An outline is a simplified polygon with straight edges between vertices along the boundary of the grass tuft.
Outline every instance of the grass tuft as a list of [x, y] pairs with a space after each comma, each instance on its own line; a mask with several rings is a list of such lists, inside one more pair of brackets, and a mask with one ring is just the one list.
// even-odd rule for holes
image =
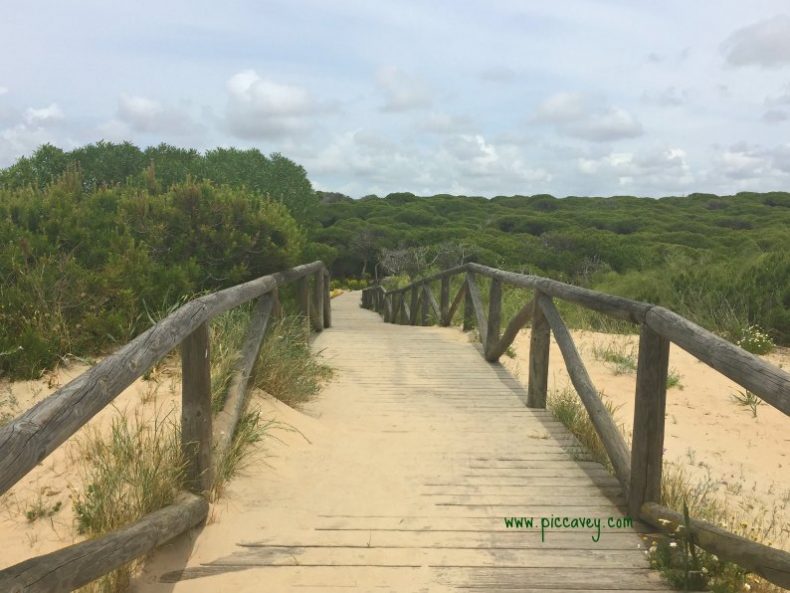
[[[561, 422], [577, 439], [587, 455], [581, 454], [577, 451], [571, 451], [572, 456], [577, 459], [588, 457], [606, 467], [612, 472], [612, 466], [605, 448], [593, 425], [585, 408], [576, 392], [570, 386], [563, 389], [551, 391], [548, 395], [547, 406], [557, 420]], [[605, 406], [610, 415], [614, 418], [619, 407], [616, 407], [601, 394]]]
[[322, 384], [332, 376], [332, 369], [318, 360], [311, 349], [304, 318], [295, 316], [281, 318], [273, 325], [264, 342], [251, 378], [252, 385], [268, 393], [292, 407], [296, 407], [307, 402], [319, 392]]
[[[74, 464], [81, 473], [82, 491], [75, 493], [73, 502], [77, 529], [80, 534], [99, 536], [129, 524], [173, 502], [183, 483], [184, 464], [181, 451], [178, 427], [168, 415], [162, 417], [158, 412], [153, 419], [145, 420], [138, 411], [131, 418], [121, 412], [113, 419], [109, 436], [94, 430], [78, 442], [78, 454], [82, 462]], [[84, 587], [82, 591], [93, 593], [115, 593], [126, 589], [137, 562], [133, 562]]]
[[270, 429], [277, 424], [275, 420], [265, 420], [261, 418], [259, 410], [249, 411], [242, 416], [237, 424], [231, 444], [223, 458], [216, 464], [216, 472], [211, 496], [214, 501], [222, 496], [225, 487], [232, 477], [236, 476], [248, 466], [250, 459], [250, 447], [262, 441]]

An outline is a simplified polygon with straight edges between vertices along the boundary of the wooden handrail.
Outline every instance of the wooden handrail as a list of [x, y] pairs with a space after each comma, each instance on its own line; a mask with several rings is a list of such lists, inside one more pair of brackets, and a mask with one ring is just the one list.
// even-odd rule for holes
[[[440, 325], [450, 325], [463, 299], [463, 328], [465, 332], [476, 325], [485, 359], [495, 363], [512, 343], [521, 328], [532, 318], [527, 407], [546, 408], [550, 337], [553, 331], [573, 384], [589, 415], [625, 494], [632, 515], [660, 529], [668, 522], [678, 522], [678, 513], [660, 505], [669, 343], [675, 344], [750, 391], [786, 415], [790, 415], [790, 374], [662, 307], [579, 287], [542, 277], [509, 272], [472, 263], [468, 263], [417, 280], [406, 286], [389, 291], [379, 285], [364, 289], [362, 297], [362, 307], [378, 310], [372, 303], [392, 298], [404, 300], [409, 291], [412, 295], [411, 324], [417, 321], [416, 305], [419, 295], [430, 295], [430, 282], [441, 280]], [[636, 385], [632, 445], [630, 449], [603, 404], [585, 369], [571, 336], [553, 303], [552, 298], [561, 299], [610, 316], [637, 324], [641, 330]], [[780, 586], [790, 587], [790, 553], [758, 544], [701, 521], [692, 520], [691, 527], [698, 545], [726, 560], [737, 563]], [[502, 283], [534, 291], [534, 298], [520, 309], [500, 336]], [[487, 317], [475, 276], [490, 278], [491, 286]], [[463, 284], [450, 302], [450, 278], [461, 275]]]
[[[214, 465], [217, 457], [225, 454], [244, 408], [248, 379], [272, 311], [281, 309], [277, 289], [294, 281], [299, 281], [298, 302], [307, 324], [317, 332], [331, 325], [331, 308], [328, 271], [322, 262], [316, 261], [203, 296], [186, 303], [112, 354], [4, 426], [0, 430], [0, 494], [9, 489], [151, 367], [180, 344], [182, 356], [182, 392], [181, 437], [186, 464], [186, 486], [192, 493], [184, 493], [177, 502], [113, 533], [17, 564], [0, 572], [0, 591], [70, 591], [117, 568], [205, 520], [208, 508], [205, 497], [212, 486]], [[219, 415], [216, 430], [212, 430], [209, 323], [215, 316], [255, 299], [259, 299], [246, 336], [239, 365], [234, 374], [224, 408]]]

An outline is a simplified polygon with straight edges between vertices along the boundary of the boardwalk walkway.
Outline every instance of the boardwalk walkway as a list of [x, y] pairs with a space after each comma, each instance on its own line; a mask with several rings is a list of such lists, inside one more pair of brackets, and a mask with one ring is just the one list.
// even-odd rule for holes
[[[623, 518], [623, 500], [617, 482], [601, 466], [568, 456], [574, 440], [547, 412], [524, 408], [525, 388], [500, 366], [487, 364], [466, 337], [455, 329], [384, 324], [375, 313], [361, 309], [358, 292], [333, 299], [333, 328], [320, 334], [315, 343], [336, 370], [336, 376], [313, 409], [311, 445], [288, 451], [272, 461], [264, 482], [241, 482], [236, 491], [235, 513], [206, 527], [195, 542], [185, 570], [172, 572], [175, 550], [147, 570], [145, 591], [286, 591], [502, 592], [521, 593], [551, 590], [620, 591], [668, 590], [656, 572], [650, 571], [635, 530], [607, 527], [607, 520]], [[553, 517], [595, 517], [603, 522], [598, 542], [595, 528], [548, 529], [541, 540], [540, 519]], [[534, 517], [534, 529], [507, 529], [504, 517]], [[217, 543], [222, 533], [234, 535], [231, 543]]]

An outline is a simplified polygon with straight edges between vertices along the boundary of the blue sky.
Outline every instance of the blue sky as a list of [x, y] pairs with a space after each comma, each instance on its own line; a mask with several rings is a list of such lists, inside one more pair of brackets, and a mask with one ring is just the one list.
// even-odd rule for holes
[[171, 1], [120, 3], [92, 0], [8, 0], [0, 25], [0, 167], [48, 141], [66, 149], [102, 139], [147, 145], [162, 142], [205, 149], [217, 146], [257, 147], [265, 153], [280, 152], [303, 165], [317, 189], [341, 191], [353, 196], [400, 191], [486, 195], [551, 193], [555, 195], [682, 195], [696, 191], [727, 194], [745, 190], [762, 191], [790, 189], [790, 5], [785, 1], [767, 1], [490, 0], [485, 2], [347, 1]]

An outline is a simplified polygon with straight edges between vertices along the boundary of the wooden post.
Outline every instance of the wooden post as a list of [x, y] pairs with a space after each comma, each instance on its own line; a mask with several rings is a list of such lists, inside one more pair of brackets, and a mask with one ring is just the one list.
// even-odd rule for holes
[[546, 408], [550, 341], [550, 327], [538, 302], [540, 293], [536, 291], [534, 302], [533, 317], [531, 330], [528, 391], [527, 398], [527, 407], [536, 408]]
[[440, 315], [439, 324], [442, 326], [449, 326], [450, 322], [449, 316], [450, 298], [450, 276], [444, 276], [441, 278], [440, 301]]
[[332, 324], [331, 321], [331, 290], [330, 277], [329, 273], [325, 269], [324, 274], [324, 279], [323, 286], [324, 290], [323, 299], [323, 316], [324, 328], [330, 328]]
[[186, 463], [186, 487], [192, 492], [205, 495], [212, 487], [212, 465], [211, 460], [212, 438], [212, 415], [209, 332], [207, 323], [203, 323], [192, 333], [184, 339], [181, 345], [182, 371], [181, 447]]
[[482, 346], [484, 347], [485, 359], [489, 362], [496, 362], [500, 356], [497, 351], [499, 343], [501, 326], [502, 284], [498, 279], [492, 277], [490, 286], [488, 322], [488, 326], [486, 334], [486, 343]]
[[430, 305], [428, 292], [429, 288], [427, 282], [422, 285], [422, 292], [420, 312], [420, 325], [425, 326], [431, 325], [430, 324], [429, 316], [430, 312]]
[[313, 299], [310, 318], [313, 330], [320, 333], [324, 327], [324, 307], [323, 303], [324, 295], [324, 270], [319, 270], [313, 274], [314, 281], [313, 284]]
[[410, 317], [409, 322], [410, 325], [416, 325], [418, 318], [418, 301], [419, 297], [418, 288], [415, 284], [411, 289]]
[[392, 294], [388, 293], [384, 296], [383, 321], [387, 323], [391, 322], [391, 318], [392, 310], [393, 299]]
[[640, 338], [637, 371], [633, 432], [631, 452], [631, 485], [629, 489], [629, 512], [633, 518], [639, 517], [641, 507], [646, 502], [660, 503], [662, 471], [667, 378], [669, 353], [669, 341], [658, 334], [646, 325], [642, 325]]
[[310, 331], [310, 296], [309, 277], [305, 276], [298, 280], [296, 284], [297, 296], [297, 300], [299, 308], [299, 312], [304, 318], [304, 324], [308, 335]]
[[469, 283], [465, 279], [464, 283], [465, 287], [464, 295], [463, 322], [462, 331], [470, 331], [472, 328], [475, 315], [474, 307], [473, 305], [469, 287]]
[[279, 290], [280, 289], [276, 288], [272, 290], [273, 305], [272, 308], [272, 313], [277, 319], [281, 319], [283, 316], [283, 309], [282, 304], [280, 300], [279, 294]]

